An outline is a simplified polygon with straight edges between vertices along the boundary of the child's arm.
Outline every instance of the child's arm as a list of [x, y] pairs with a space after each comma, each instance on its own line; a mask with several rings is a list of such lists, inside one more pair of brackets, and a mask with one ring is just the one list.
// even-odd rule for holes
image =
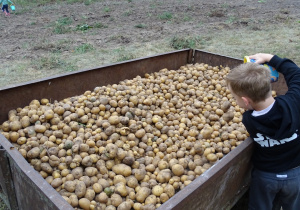
[[[292, 61], [288, 59], [284, 58], [284, 59], [277, 56], [275, 56], [270, 60], [269, 64], [275, 68], [284, 75], [286, 82], [289, 88], [292, 84], [300, 86], [300, 72], [300, 68]], [[300, 87], [299, 86], [299, 91], [300, 89]]]
[[284, 59], [279, 57], [275, 55], [262, 53], [260, 53], [253, 55], [249, 56], [250, 59], [254, 59], [257, 61], [254, 63], [259, 63], [259, 64], [268, 62], [269, 64], [270, 65], [274, 67], [277, 71], [281, 72], [284, 76], [290, 91], [290, 88], [294, 88], [298, 89], [300, 94], [300, 68], [292, 61], [288, 59], [284, 58]]
[[259, 53], [258, 54], [252, 55], [249, 56], [250, 59], [255, 59], [256, 61], [254, 62], [260, 64], [265, 63], [270, 61], [274, 55], [271, 54]]

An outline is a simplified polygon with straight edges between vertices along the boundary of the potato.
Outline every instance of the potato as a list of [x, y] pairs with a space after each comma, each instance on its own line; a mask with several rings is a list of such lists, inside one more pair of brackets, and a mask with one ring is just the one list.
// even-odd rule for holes
[[85, 168], [85, 170], [84, 175], [85, 173], [85, 175], [90, 177], [95, 176], [98, 172], [98, 170], [94, 167], [89, 167]]
[[115, 208], [113, 205], [109, 205], [104, 209], [107, 210], [116, 210], [116, 206]]
[[90, 208], [90, 201], [86, 198], [81, 198], [78, 203], [79, 203], [79, 205], [82, 209], [87, 210], [91, 209]]
[[230, 108], [231, 107], [231, 103], [228, 101], [224, 101], [221, 105], [221, 110], [222, 108], [223, 112], [227, 112]]
[[53, 169], [50, 165], [49, 163], [41, 163], [41, 166], [42, 170], [48, 174], [52, 174], [53, 170]]
[[71, 200], [67, 197], [65, 196], [61, 196], [70, 204], [71, 204]]
[[92, 201], [95, 197], [95, 191], [92, 189], [88, 188], [87, 190], [86, 188], [86, 192], [84, 196], [86, 198], [90, 201]]
[[91, 181], [90, 177], [86, 176], [83, 176], [79, 178], [79, 180], [84, 182], [87, 188], [88, 187], [91, 185]]
[[119, 116], [111, 116], [108, 118], [108, 122], [112, 125], [116, 125], [120, 123], [120, 119]]
[[183, 166], [179, 164], [176, 164], [172, 166], [172, 171], [176, 176], [180, 176], [184, 174], [184, 167]]
[[111, 204], [116, 207], [118, 207], [122, 202], [123, 201], [122, 198], [119, 194], [115, 194], [115, 193], [111, 195]]
[[17, 131], [21, 129], [22, 127], [22, 125], [20, 121], [13, 121], [9, 123], [9, 127], [11, 131]]
[[126, 177], [131, 175], [132, 172], [130, 167], [124, 164], [116, 164], [118, 165], [114, 165], [112, 168], [112, 171], [119, 175], [122, 175]]
[[33, 159], [34, 158], [38, 157], [40, 155], [40, 151], [41, 151], [39, 147], [35, 147], [33, 148], [27, 152], [27, 158]]
[[44, 114], [46, 120], [49, 120], [53, 118], [54, 117], [54, 113], [53, 110], [49, 109], [50, 110], [46, 110]]
[[30, 118], [27, 116], [23, 116], [21, 120], [20, 121], [21, 124], [23, 128], [25, 128], [29, 126], [30, 126], [31, 122], [30, 124]]
[[136, 199], [138, 202], [143, 203], [148, 196], [150, 195], [151, 191], [149, 188], [145, 187], [141, 187], [136, 194]]
[[120, 175], [116, 175], [116, 177], [115, 175], [113, 181], [114, 185], [115, 185], [120, 182], [124, 183], [125, 185], [127, 181], [126, 180], [124, 176]]
[[65, 189], [69, 192], [74, 192], [76, 188], [76, 183], [73, 181], [66, 181], [64, 184], [64, 189]]
[[211, 153], [206, 156], [206, 157], [209, 161], [214, 162], [218, 160], [216, 159], [218, 159], [216, 154]]
[[79, 198], [81, 198], [85, 195], [86, 191], [86, 186], [84, 182], [82, 181], [78, 181], [76, 185], [75, 192], [76, 196]]
[[152, 190], [152, 194], [159, 197], [164, 191], [163, 187], [159, 186], [161, 185], [157, 185], [153, 187]]
[[62, 179], [60, 178], [56, 178], [51, 182], [51, 186], [54, 188], [56, 188], [62, 185]]
[[117, 193], [124, 197], [128, 195], [128, 190], [127, 192], [126, 185], [122, 182], [120, 182], [116, 184], [115, 187], [115, 193]]
[[164, 194], [165, 192], [168, 196], [170, 198], [175, 195], [175, 189], [174, 188], [171, 184], [167, 184], [164, 188]]
[[147, 173], [145, 169], [136, 169], [134, 172], [134, 174], [135, 178], [139, 181], [143, 180], [146, 174]]
[[132, 175], [127, 177], [126, 178], [126, 182], [128, 187], [135, 188], [137, 187], [139, 183], [138, 182], [137, 178], [134, 178], [136, 177]]
[[49, 159], [49, 163], [52, 167], [56, 167], [60, 164], [60, 160], [57, 156], [53, 155], [51, 155]]
[[[133, 208], [133, 209], [138, 210], [142, 210], [144, 206], [140, 203], [134, 203]], [[154, 207], [154, 209], [155, 209], [155, 208]]]
[[168, 200], [169, 200], [169, 196], [165, 193], [162, 193], [160, 196], [160, 200], [163, 204], [164, 203]]
[[103, 188], [109, 187], [110, 185], [108, 181], [102, 178], [103, 179], [99, 179], [98, 182]]
[[69, 196], [69, 198], [71, 202], [71, 206], [73, 207], [77, 207], [79, 202], [78, 199], [78, 197], [74, 194], [73, 194]]
[[227, 122], [231, 121], [234, 117], [234, 113], [230, 111], [228, 111], [228, 112], [223, 114], [222, 118]]
[[35, 132], [40, 133], [44, 133], [46, 130], [47, 129], [46, 126], [42, 125], [40, 125], [36, 124], [34, 127]]
[[83, 158], [81, 163], [82, 165], [87, 167], [92, 166], [93, 162], [92, 158], [89, 156], [87, 156]]
[[171, 170], [169, 169], [163, 169], [165, 170], [161, 170], [158, 174], [156, 178], [156, 180], [160, 182], [160, 183], [164, 183], [168, 182], [171, 178]]
[[96, 196], [95, 200], [98, 202], [106, 204], [108, 200], [108, 195], [104, 192], [102, 192]]
[[204, 139], [210, 139], [211, 137], [212, 132], [213, 134], [213, 128], [209, 126], [205, 126], [201, 131], [200, 133], [201, 133]]
[[115, 144], [109, 143], [108, 143], [106, 147], [106, 152], [105, 154], [108, 158], [112, 159], [116, 157], [118, 152], [118, 148]]
[[132, 206], [130, 202], [131, 201], [124, 201], [126, 202], [122, 202], [118, 207], [117, 210], [131, 210]]
[[99, 193], [102, 192], [103, 188], [99, 183], [94, 183], [92, 187], [95, 192], [95, 193]]
[[72, 172], [71, 172], [75, 179], [78, 179], [83, 176], [83, 168], [81, 167], [77, 167], [73, 169]]
[[151, 204], [156, 205], [157, 201], [157, 199], [155, 195], [149, 195], [145, 200], [145, 205]]

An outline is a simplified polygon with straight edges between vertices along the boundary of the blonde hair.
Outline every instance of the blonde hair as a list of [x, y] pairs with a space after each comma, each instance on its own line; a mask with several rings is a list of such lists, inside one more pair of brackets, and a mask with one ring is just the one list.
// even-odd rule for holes
[[261, 65], [254, 63], [246, 63], [238, 66], [232, 69], [226, 77], [226, 82], [233, 92], [240, 97], [245, 96], [249, 97], [252, 101], [256, 103], [264, 100], [271, 95], [272, 88], [271, 85], [271, 78], [270, 71], [265, 67]]

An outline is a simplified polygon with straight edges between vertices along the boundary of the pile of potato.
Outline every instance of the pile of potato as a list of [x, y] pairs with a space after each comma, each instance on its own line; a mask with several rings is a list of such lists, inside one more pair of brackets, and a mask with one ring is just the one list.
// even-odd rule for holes
[[12, 110], [8, 113], [8, 120], [1, 125], [1, 133], [17, 147], [19, 151], [50, 185], [58, 191], [68, 203], [76, 209], [116, 209], [120, 210], [133, 209], [156, 209], [212, 166], [217, 161], [232, 150], [249, 136], [241, 122], [243, 110], [237, 106], [226, 86], [224, 79], [230, 69], [226, 67], [219, 66], [213, 67], [202, 63], [184, 65], [178, 70], [171, 70], [163, 69], [156, 73], [146, 74], [144, 78], [138, 76], [131, 80], [122, 81], [118, 84], [97, 87], [92, 91], [87, 91], [81, 95], [50, 103], [48, 99], [34, 100], [26, 107]]

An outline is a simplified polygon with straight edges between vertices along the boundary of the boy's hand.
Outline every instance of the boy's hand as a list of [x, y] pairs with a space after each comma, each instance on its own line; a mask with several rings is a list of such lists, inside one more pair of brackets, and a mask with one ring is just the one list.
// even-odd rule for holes
[[254, 62], [260, 64], [265, 63], [270, 61], [274, 55], [270, 54], [262, 53], [258, 53], [254, 55], [250, 55], [249, 58], [251, 59], [255, 59], [256, 61]]

